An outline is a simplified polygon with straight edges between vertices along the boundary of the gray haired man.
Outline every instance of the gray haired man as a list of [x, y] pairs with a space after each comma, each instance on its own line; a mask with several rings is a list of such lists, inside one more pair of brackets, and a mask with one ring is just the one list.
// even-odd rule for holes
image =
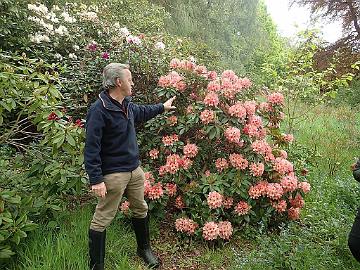
[[98, 100], [89, 108], [86, 121], [85, 167], [89, 177], [91, 189], [99, 198], [89, 230], [89, 241], [90, 269], [104, 269], [106, 229], [110, 224], [116, 214], [123, 195], [127, 196], [133, 216], [132, 221], [138, 246], [137, 253], [149, 267], [155, 268], [159, 266], [158, 260], [150, 248], [148, 207], [144, 199], [144, 172], [140, 167], [138, 143], [136, 139], [135, 124], [146, 121], [165, 111], [176, 109], [172, 106], [175, 96], [162, 104], [148, 105], [137, 105], [130, 101], [133, 86], [132, 75], [127, 65], [116, 63], [111, 63], [104, 68], [103, 75], [103, 90], [100, 94]]

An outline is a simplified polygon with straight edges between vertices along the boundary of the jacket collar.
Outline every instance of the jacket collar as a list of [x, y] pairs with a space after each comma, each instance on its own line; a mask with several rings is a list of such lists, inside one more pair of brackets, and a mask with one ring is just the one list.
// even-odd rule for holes
[[[103, 107], [108, 110], [115, 111], [121, 111], [121, 109], [112, 102], [109, 97], [105, 90], [104, 90], [99, 94], [99, 98], [102, 103]], [[125, 97], [123, 104], [124, 104], [126, 108], [131, 99], [131, 97]]]

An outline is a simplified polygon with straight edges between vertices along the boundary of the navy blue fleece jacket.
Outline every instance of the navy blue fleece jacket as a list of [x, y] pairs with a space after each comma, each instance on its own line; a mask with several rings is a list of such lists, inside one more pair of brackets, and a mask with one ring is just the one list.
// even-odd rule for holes
[[139, 151], [136, 136], [135, 127], [135, 123], [144, 122], [163, 112], [164, 108], [163, 104], [149, 105], [137, 105], [131, 102], [129, 97], [125, 98], [122, 104], [111, 98], [106, 91], [102, 91], [99, 96], [98, 100], [92, 104], [88, 112], [86, 120], [86, 137], [84, 157], [85, 168], [89, 176], [90, 185], [101, 183], [104, 175], [117, 172], [128, 172], [137, 168], [140, 164], [139, 157]]

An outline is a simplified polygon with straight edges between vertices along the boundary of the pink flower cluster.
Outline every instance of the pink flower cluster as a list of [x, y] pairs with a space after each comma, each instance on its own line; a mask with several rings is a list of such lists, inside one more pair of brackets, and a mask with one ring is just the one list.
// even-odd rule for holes
[[120, 206], [120, 209], [123, 214], [127, 215], [129, 213], [129, 209], [130, 203], [128, 201], [124, 201]]
[[151, 159], [157, 159], [159, 154], [159, 150], [155, 149], [153, 149], [149, 151], [149, 155]]
[[230, 127], [225, 130], [225, 134], [224, 134], [226, 138], [229, 142], [235, 143], [239, 143], [240, 141], [240, 130], [238, 128], [232, 127]]
[[304, 193], [308, 193], [310, 191], [311, 187], [309, 183], [307, 182], [301, 182], [298, 184], [298, 188], [303, 190]]
[[149, 189], [148, 189], [147, 193], [147, 197], [152, 200], [160, 199], [164, 194], [162, 186], [163, 185], [159, 182], [155, 184]]
[[204, 102], [205, 105], [210, 106], [216, 107], [219, 103], [219, 98], [217, 94], [213, 92], [209, 92], [205, 97], [203, 102]]
[[250, 170], [252, 175], [256, 177], [262, 176], [265, 167], [263, 163], [252, 163], [250, 166]]
[[185, 204], [181, 196], [177, 196], [175, 200], [175, 207], [179, 209], [181, 209], [185, 208]]
[[246, 115], [247, 112], [245, 107], [240, 103], [239, 102], [229, 107], [229, 111], [228, 109], [230, 115], [236, 117], [240, 119], [245, 119]]
[[249, 192], [248, 190], [249, 197], [253, 199], [257, 199], [261, 196], [265, 196], [267, 194], [267, 190], [268, 182], [264, 181], [260, 181], [255, 185], [250, 187]]
[[207, 86], [207, 90], [210, 92], [217, 92], [221, 90], [221, 86], [219, 82], [217, 81], [210, 81], [208, 85]]
[[298, 208], [290, 207], [288, 210], [288, 216], [290, 220], [294, 220], [299, 219], [300, 213], [300, 208]]
[[207, 202], [210, 209], [215, 209], [221, 207], [223, 203], [223, 196], [219, 193], [215, 191], [208, 193]]
[[251, 145], [253, 151], [257, 153], [265, 156], [271, 153], [272, 151], [272, 150], [269, 144], [264, 140], [255, 140]]
[[223, 200], [223, 207], [226, 209], [230, 209], [232, 207], [233, 203], [233, 198], [231, 197], [224, 197]]
[[284, 97], [281, 93], [275, 92], [267, 96], [267, 100], [270, 104], [275, 105], [284, 105]]
[[284, 141], [289, 143], [293, 142], [294, 138], [295, 137], [291, 134], [282, 134], [282, 137]]
[[173, 126], [177, 124], [177, 117], [173, 115], [173, 116], [168, 117], [167, 120], [170, 126]]
[[231, 153], [229, 157], [231, 165], [235, 168], [242, 170], [246, 169], [248, 166], [248, 161], [240, 154], [233, 153], [232, 155]]
[[177, 89], [178, 91], [183, 92], [186, 88], [186, 83], [182, 80], [185, 79], [176, 72], [177, 71], [172, 71], [166, 76], [161, 76], [158, 83], [159, 86], [162, 87], [166, 88], [167, 87], [173, 87]]
[[256, 101], [245, 101], [247, 102], [243, 102], [245, 103], [243, 104], [246, 110], [248, 115], [251, 116], [255, 114], [257, 105]]
[[202, 234], [204, 239], [209, 241], [217, 239], [217, 238], [219, 235], [219, 229], [218, 225], [214, 222], [206, 222], [202, 230], [203, 231]]
[[211, 110], [205, 110], [201, 112], [200, 117], [201, 121], [205, 124], [207, 124], [211, 122], [214, 122], [215, 118], [215, 113]]
[[233, 232], [232, 224], [228, 221], [222, 221], [218, 223], [219, 235], [219, 237], [225, 240], [229, 240]]
[[175, 58], [170, 61], [170, 67], [174, 69], [178, 68], [186, 70], [193, 70], [195, 68], [195, 64], [193, 62], [186, 60], [184, 60], [180, 61], [179, 59]]
[[295, 208], [302, 208], [304, 206], [305, 202], [302, 196], [298, 193], [297, 193], [295, 197], [296, 198], [292, 198], [290, 197], [289, 199], [290, 205]]
[[298, 181], [295, 175], [291, 174], [288, 175], [283, 177], [282, 178], [280, 182], [280, 183], [284, 190], [284, 192], [290, 192], [295, 191], [298, 187]]
[[181, 168], [185, 169], [186, 170], [190, 168], [192, 164], [192, 161], [188, 158], [186, 156], [182, 158], [180, 158], [180, 156], [176, 154], [172, 154], [168, 156], [167, 157], [166, 163], [165, 165], [160, 167], [159, 170], [159, 174], [162, 175], [166, 173], [174, 174]]
[[271, 201], [271, 206], [275, 209], [276, 209], [277, 212], [282, 213], [280, 212], [285, 212], [287, 208], [287, 202], [284, 200], [281, 200], [277, 201]]
[[172, 134], [174, 135], [164, 136], [162, 139], [162, 141], [165, 146], [170, 146], [172, 145], [179, 140], [179, 138], [177, 134]]
[[273, 200], [277, 200], [280, 199], [284, 192], [283, 188], [282, 187], [279, 183], [268, 183], [266, 191], [267, 198], [268, 197]]
[[176, 195], [177, 191], [177, 185], [174, 183], [167, 183], [165, 186], [166, 191], [169, 197], [172, 197]]
[[223, 158], [219, 158], [215, 161], [215, 165], [218, 171], [221, 172], [229, 167], [227, 160]]
[[239, 216], [248, 214], [251, 208], [251, 207], [248, 203], [244, 201], [240, 201], [235, 207], [235, 213], [239, 215]]
[[289, 161], [285, 159], [279, 157], [275, 159], [273, 163], [273, 169], [279, 173], [280, 174], [284, 175], [288, 173], [293, 172], [293, 164]]
[[175, 222], [175, 227], [178, 232], [182, 232], [187, 234], [188, 235], [193, 235], [198, 227], [198, 224], [192, 220], [188, 218], [177, 218]]
[[183, 149], [183, 152], [186, 157], [193, 158], [197, 155], [198, 151], [198, 147], [194, 144], [186, 144]]

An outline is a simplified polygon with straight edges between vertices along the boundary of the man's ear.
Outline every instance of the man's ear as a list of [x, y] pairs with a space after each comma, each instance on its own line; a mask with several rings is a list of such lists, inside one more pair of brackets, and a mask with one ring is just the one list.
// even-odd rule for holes
[[122, 83], [121, 79], [120, 78], [116, 78], [116, 85], [120, 87], [121, 87]]

